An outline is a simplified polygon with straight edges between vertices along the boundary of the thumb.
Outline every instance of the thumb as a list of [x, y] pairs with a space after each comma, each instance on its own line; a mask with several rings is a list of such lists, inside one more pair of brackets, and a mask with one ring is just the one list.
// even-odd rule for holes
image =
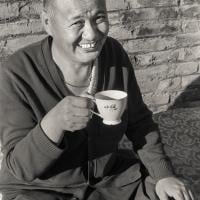
[[168, 200], [168, 197], [166, 193], [162, 192], [163, 193], [157, 193], [157, 197], [158, 196], [160, 200]]

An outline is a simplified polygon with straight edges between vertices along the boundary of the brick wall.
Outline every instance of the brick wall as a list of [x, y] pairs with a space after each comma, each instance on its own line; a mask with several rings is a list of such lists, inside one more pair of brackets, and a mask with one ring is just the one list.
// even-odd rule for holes
[[[107, 0], [110, 23], [110, 35], [118, 39], [130, 55], [130, 57], [136, 71], [136, 76], [142, 92], [145, 101], [154, 112], [158, 112], [166, 109], [172, 106], [179, 106], [183, 104], [197, 105], [200, 98], [200, 84], [199, 77], [200, 71], [199, 67], [200, 51], [200, 0]], [[32, 1], [28, 0], [0, 0], [0, 61], [19, 48], [43, 38], [45, 36], [40, 21], [41, 2], [37, 0]]]

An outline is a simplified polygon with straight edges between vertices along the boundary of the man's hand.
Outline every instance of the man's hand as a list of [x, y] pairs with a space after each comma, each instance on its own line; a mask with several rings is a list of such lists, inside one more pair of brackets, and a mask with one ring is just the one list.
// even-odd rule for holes
[[72, 132], [78, 130], [85, 128], [87, 124], [91, 117], [91, 114], [90, 109], [92, 104], [90, 99], [83, 97], [81, 97], [67, 96], [45, 115], [41, 122], [41, 126], [46, 135], [50, 138], [53, 142], [58, 143], [60, 142], [63, 136], [63, 131], [67, 130]]
[[176, 200], [194, 200], [193, 194], [192, 193], [186, 186], [183, 182], [178, 179], [174, 177], [167, 177], [169, 178], [164, 178], [158, 181], [156, 185], [156, 192], [160, 200], [168, 200], [168, 197], [171, 197], [175, 199]]

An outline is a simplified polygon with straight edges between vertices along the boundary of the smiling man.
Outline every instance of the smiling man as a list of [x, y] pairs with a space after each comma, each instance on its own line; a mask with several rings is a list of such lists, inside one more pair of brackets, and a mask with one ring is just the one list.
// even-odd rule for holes
[[[127, 200], [131, 199], [138, 200], [158, 199], [165, 200], [171, 197], [177, 200], [193, 200], [192, 192], [173, 174], [172, 168], [164, 153], [160, 139], [158, 127], [152, 119], [152, 114], [142, 100], [141, 94], [137, 84], [133, 69], [126, 52], [116, 40], [107, 36], [109, 26], [105, 0], [45, 0], [42, 15], [42, 21], [48, 36], [43, 40], [22, 49], [13, 54], [4, 64], [0, 70], [0, 137], [2, 145], [3, 159], [0, 175], [0, 189], [3, 194], [3, 200]], [[127, 106], [120, 124], [111, 126], [103, 124], [101, 118], [91, 115], [91, 109], [96, 109], [89, 98], [83, 96], [92, 95], [101, 90], [125, 90], [128, 94]], [[118, 148], [120, 141], [124, 134], [133, 142], [135, 154]]]

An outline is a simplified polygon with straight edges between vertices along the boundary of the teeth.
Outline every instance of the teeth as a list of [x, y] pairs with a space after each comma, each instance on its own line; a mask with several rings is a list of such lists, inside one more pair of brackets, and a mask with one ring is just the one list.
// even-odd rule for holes
[[80, 47], [84, 49], [89, 48], [94, 48], [95, 47], [95, 43], [90, 43], [86, 44], [80, 44]]

